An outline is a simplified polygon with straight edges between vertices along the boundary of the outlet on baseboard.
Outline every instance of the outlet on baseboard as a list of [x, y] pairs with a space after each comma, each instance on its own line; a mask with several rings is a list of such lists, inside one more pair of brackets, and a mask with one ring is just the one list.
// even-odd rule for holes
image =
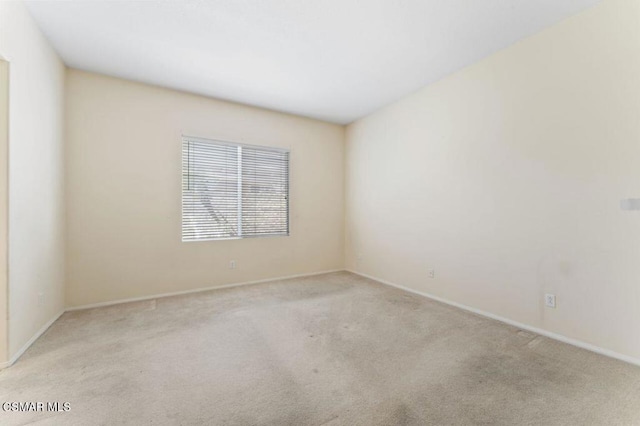
[[545, 306], [552, 308], [556, 308], [556, 297], [554, 294], [550, 294], [549, 293], [545, 294]]
[[235, 260], [231, 260], [229, 263], [229, 269], [236, 269], [236, 262]]

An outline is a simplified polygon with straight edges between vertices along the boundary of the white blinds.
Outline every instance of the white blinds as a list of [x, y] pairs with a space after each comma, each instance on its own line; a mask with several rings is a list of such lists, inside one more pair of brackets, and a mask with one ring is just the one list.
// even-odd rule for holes
[[182, 229], [182, 241], [189, 241], [266, 236], [289, 235], [289, 152], [285, 150], [184, 137], [182, 149], [183, 164]]

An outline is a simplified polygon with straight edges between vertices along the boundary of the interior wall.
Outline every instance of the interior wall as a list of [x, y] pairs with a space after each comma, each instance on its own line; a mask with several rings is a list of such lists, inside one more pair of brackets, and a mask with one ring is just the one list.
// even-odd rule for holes
[[[67, 74], [67, 302], [69, 307], [298, 274], [303, 274], [343, 268], [344, 229], [343, 193], [344, 127], [80, 71], [70, 69]], [[181, 243], [181, 134], [291, 149], [290, 182], [291, 236], [273, 237]], [[236, 260], [236, 269], [229, 269], [230, 260]]]
[[8, 344], [8, 231], [8, 152], [9, 98], [9, 63], [0, 58], [0, 365], [5, 364], [9, 361]]
[[[352, 270], [640, 359], [640, 211], [621, 211], [620, 200], [640, 196], [640, 1], [606, 0], [596, 6], [450, 76], [350, 125], [347, 130], [346, 217], [346, 267]], [[556, 294], [557, 308], [544, 307], [544, 293]]]
[[64, 307], [64, 206], [63, 137], [64, 81], [65, 67], [38, 29], [22, 2], [0, 2], [0, 55], [10, 63], [9, 96], [9, 240], [8, 264], [9, 270], [9, 358], [19, 353], [32, 338], [61, 313]]

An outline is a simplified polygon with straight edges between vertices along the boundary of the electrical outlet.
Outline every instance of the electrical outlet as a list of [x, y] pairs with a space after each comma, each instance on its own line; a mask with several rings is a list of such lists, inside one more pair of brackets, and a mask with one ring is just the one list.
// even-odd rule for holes
[[37, 303], [39, 307], [45, 306], [44, 305], [44, 294], [43, 292], [39, 292], [38, 295]]
[[428, 273], [430, 278], [435, 278], [435, 271], [434, 269], [430, 269]]
[[552, 308], [556, 308], [556, 296], [553, 294], [545, 294], [545, 306]]
[[236, 269], [236, 262], [235, 260], [231, 260], [229, 263], [229, 269]]

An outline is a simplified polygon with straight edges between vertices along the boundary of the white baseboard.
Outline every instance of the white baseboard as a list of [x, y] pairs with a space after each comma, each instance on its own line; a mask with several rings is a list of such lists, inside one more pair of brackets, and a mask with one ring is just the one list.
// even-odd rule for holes
[[0, 363], [0, 369], [3, 369], [9, 367], [15, 363], [37, 339], [45, 333], [48, 329], [66, 310], [62, 310], [52, 318], [40, 329], [9, 359], [10, 360]]
[[602, 355], [635, 365], [640, 367], [640, 359], [625, 355], [578, 340], [506, 318], [424, 292], [419, 291], [378, 278], [352, 270], [344, 269], [335, 269], [310, 273], [271, 278], [189, 290], [132, 298], [66, 308], [51, 319], [8, 361], [0, 363], [0, 370], [14, 364], [24, 353], [64, 312], [101, 307], [133, 302], [208, 291], [262, 283], [273, 281], [312, 276], [345, 271], [412, 293], [461, 309], [525, 330], [565, 343]]
[[139, 301], [151, 300], [159, 298], [188, 294], [220, 289], [236, 287], [267, 282], [312, 276], [344, 271], [344, 269], [334, 269], [309, 273], [264, 279], [230, 284], [219, 286], [214, 286], [175, 292], [158, 294], [133, 298], [98, 303], [72, 307], [69, 307], [59, 313], [49, 321], [36, 333], [32, 337], [9, 361], [4, 362], [0, 362], [0, 370], [9, 367], [14, 364], [35, 341], [65, 312], [108, 306]]
[[126, 303], [136, 302], [168, 297], [189, 294], [221, 289], [243, 286], [281, 280], [306, 277], [344, 271], [344, 269], [334, 269], [309, 273], [270, 278], [229, 284], [218, 286], [213, 286], [188, 290], [150, 295], [148, 296], [144, 296], [90, 304], [75, 306], [66, 308], [66, 312], [109, 306]]
[[347, 269], [346, 271], [378, 282], [393, 287], [431, 299], [448, 305], [474, 313], [478, 315], [502, 322], [521, 329], [525, 330], [568, 344], [599, 354], [635, 365], [640, 367], [640, 359], [626, 355], [588, 343], [519, 322], [484, 311], [452, 301], [424, 292], [419, 291], [378, 278], [352, 270]]

